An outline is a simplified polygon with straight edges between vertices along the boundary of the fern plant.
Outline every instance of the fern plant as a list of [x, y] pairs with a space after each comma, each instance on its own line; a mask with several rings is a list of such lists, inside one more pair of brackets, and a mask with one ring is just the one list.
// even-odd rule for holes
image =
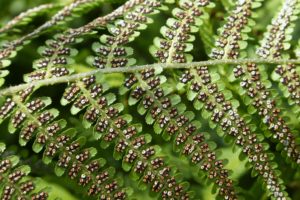
[[267, 1], [257, 0], [221, 1], [199, 0], [131, 0], [125, 1], [85, 0], [75, 0], [69, 3], [53, 1], [31, 8], [8, 21], [2, 20], [3, 25], [0, 29], [0, 121], [1, 133], [0, 194], [2, 199], [202, 199], [299, 199], [300, 176], [299, 120], [300, 91], [299, 64], [299, 14], [300, 4], [298, 0]]

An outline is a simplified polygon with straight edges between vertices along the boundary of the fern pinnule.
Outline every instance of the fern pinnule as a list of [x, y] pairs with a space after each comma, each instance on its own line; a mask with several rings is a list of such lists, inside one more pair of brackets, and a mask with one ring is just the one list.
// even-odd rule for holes
[[66, 64], [71, 64], [71, 57], [77, 54], [77, 50], [70, 47], [70, 45], [76, 43], [79, 39], [74, 36], [80, 32], [75, 32], [66, 38], [61, 35], [57, 35], [53, 40], [49, 40], [46, 42], [48, 46], [44, 46], [39, 49], [40, 53], [43, 57], [37, 60], [35, 60], [33, 65], [34, 71], [24, 76], [24, 82], [31, 82], [35, 80], [40, 80], [52, 77], [57, 77], [66, 75], [71, 74], [70, 69], [66, 68]]
[[5, 80], [4, 78], [9, 74], [9, 71], [7, 70], [0, 70], [0, 87], [4, 84]]
[[93, 60], [92, 65], [98, 68], [105, 68], [113, 67], [111, 68], [130, 66], [136, 63], [133, 58], [125, 58], [133, 54], [132, 49], [123, 47], [123, 45], [133, 40], [139, 35], [138, 30], [145, 29], [147, 24], [153, 21], [146, 15], [156, 14], [158, 10], [163, 8], [162, 2], [155, 0], [145, 0], [133, 8], [130, 12], [124, 14], [123, 19], [116, 22], [114, 26], [109, 26], [108, 29], [112, 35], [102, 35], [100, 38], [101, 43], [94, 43], [93, 47], [95, 51], [98, 55]]
[[282, 51], [290, 48], [289, 42], [292, 38], [291, 33], [295, 27], [294, 22], [298, 19], [299, 11], [300, 4], [298, 0], [285, 0], [280, 11], [278, 12], [277, 16], [272, 19], [271, 25], [268, 26], [263, 39], [259, 42], [261, 43], [260, 47], [256, 50], [257, 55], [263, 58], [278, 58], [282, 55]]
[[247, 43], [245, 41], [248, 39], [247, 32], [252, 29], [249, 28], [255, 24], [252, 18], [253, 9], [261, 6], [262, 0], [247, 0], [243, 1], [237, 1], [236, 6], [231, 12], [233, 13], [226, 18], [226, 22], [223, 27], [219, 29], [219, 33], [215, 43], [216, 48], [212, 48], [211, 57], [215, 59], [229, 59], [227, 58], [233, 59], [238, 58], [240, 50], [246, 48]]
[[27, 90], [22, 91], [18, 94], [6, 99], [5, 103], [0, 109], [0, 123], [6, 118], [12, 115], [9, 125], [10, 132], [15, 132], [19, 129], [21, 129], [19, 136], [20, 145], [24, 145], [34, 137], [33, 151], [40, 152], [44, 147], [43, 160], [46, 164], [52, 163], [54, 157], [58, 159], [55, 166], [55, 171], [58, 176], [60, 176], [66, 172], [71, 179], [77, 180], [78, 184], [88, 188], [87, 193], [90, 195], [97, 196], [107, 190], [107, 197], [113, 197], [116, 195], [124, 198], [126, 195], [124, 191], [120, 189], [117, 182], [113, 178], [114, 172], [114, 168], [101, 169], [105, 161], [102, 159], [91, 160], [97, 153], [96, 148], [84, 148], [85, 142], [85, 137], [75, 137], [77, 132], [73, 129], [65, 129], [66, 125], [65, 120], [54, 120], [58, 115], [58, 111], [54, 109], [45, 109], [51, 102], [49, 98], [39, 98], [32, 100], [29, 98], [35, 88], [28, 88]]
[[[276, 80], [280, 82], [280, 87], [285, 93], [289, 99], [289, 103], [291, 106], [296, 107], [296, 109], [292, 109], [294, 113], [298, 113], [299, 112], [300, 100], [300, 88], [299, 90], [300, 82], [300, 76], [296, 68], [296, 64], [287, 64], [285, 65], [278, 65], [274, 72], [278, 75], [274, 75]], [[297, 105], [295, 106], [292, 105]]]
[[2, 191], [1, 199], [4, 200], [20, 199], [44, 200], [48, 199], [49, 194], [48, 193], [47, 188], [43, 188], [38, 191], [36, 185], [38, 184], [38, 180], [28, 176], [31, 170], [29, 166], [25, 165], [20, 165], [19, 163], [20, 161], [18, 156], [12, 155], [8, 155], [11, 154], [5, 151], [6, 148], [4, 144], [0, 142], [0, 187]]
[[192, 32], [198, 32], [198, 27], [201, 23], [201, 17], [207, 13], [203, 13], [203, 7], [208, 7], [214, 5], [207, 0], [196, 0], [190, 1], [182, 0], [178, 2], [180, 8], [175, 8], [172, 13], [176, 19], [172, 18], [168, 18], [167, 25], [168, 27], [164, 26], [160, 29], [165, 39], [159, 38], [155, 38], [154, 42], [155, 46], [152, 46], [150, 50], [154, 57], [156, 57], [160, 62], [165, 63], [176, 62], [180, 63], [189, 62], [192, 60], [191, 55], [185, 53], [192, 50], [194, 46], [190, 43], [194, 40], [194, 36], [191, 35]]
[[[271, 132], [273, 132], [272, 138], [278, 143], [278, 149], [281, 149], [294, 163], [299, 164], [300, 162], [300, 156], [299, 147], [296, 143], [295, 138], [290, 128], [282, 117], [281, 114], [281, 110], [278, 108], [276, 100], [272, 97], [273, 95], [269, 89], [272, 84], [268, 84], [267, 77], [268, 77], [256, 63], [250, 63], [246, 65], [239, 65], [234, 68], [234, 74], [235, 78], [240, 80], [240, 86], [243, 91], [241, 95], [245, 93], [247, 94], [250, 108], [252, 114], [257, 112], [262, 117], [262, 121]], [[260, 57], [267, 57], [275, 59], [281, 56], [281, 52], [284, 48], [284, 42], [285, 34], [282, 30], [289, 26], [295, 15], [295, 13], [299, 13], [299, 2], [292, 0], [286, 0], [283, 5], [277, 17], [273, 21], [272, 25], [269, 29], [270, 33], [265, 34], [266, 39], [263, 39], [262, 46], [256, 51]]]

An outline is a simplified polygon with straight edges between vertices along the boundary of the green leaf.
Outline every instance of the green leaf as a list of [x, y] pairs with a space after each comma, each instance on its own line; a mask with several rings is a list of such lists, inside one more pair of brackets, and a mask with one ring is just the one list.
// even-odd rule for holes
[[154, 131], [156, 134], [160, 134], [162, 131], [163, 130], [158, 122], [155, 122], [153, 126], [154, 130]]
[[23, 165], [15, 169], [21, 171], [22, 172], [26, 175], [27, 175], [31, 172], [31, 168], [27, 165]]
[[0, 153], [3, 153], [5, 151], [6, 147], [6, 145], [5, 144], [0, 142]]
[[122, 164], [122, 168], [125, 172], [129, 172], [131, 169], [133, 165], [133, 164], [126, 162], [123, 158]]
[[65, 168], [60, 167], [57, 165], [55, 165], [54, 171], [56, 175], [56, 176], [61, 177], [65, 172]]

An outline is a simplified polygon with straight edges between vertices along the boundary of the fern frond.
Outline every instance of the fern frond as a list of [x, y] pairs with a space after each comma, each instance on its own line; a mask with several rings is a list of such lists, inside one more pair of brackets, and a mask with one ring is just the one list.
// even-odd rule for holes
[[43, 188], [39, 190], [35, 187], [38, 183], [38, 179], [31, 178], [28, 176], [30, 172], [31, 168], [26, 165], [19, 165], [19, 157], [14, 155], [10, 155], [10, 153], [5, 151], [5, 144], [0, 142], [0, 196], [2, 200], [22, 199], [43, 200], [48, 199], [48, 188]]
[[[269, 90], [271, 84], [267, 79], [267, 74], [263, 72], [263, 67], [252, 63], [245, 65], [240, 65], [234, 68], [234, 74], [235, 78], [240, 80], [240, 85], [242, 89], [241, 95], [247, 94], [248, 98], [243, 99], [248, 106], [249, 104], [249, 110], [251, 114], [256, 113], [261, 116], [263, 122], [269, 130], [273, 133], [272, 138], [274, 140], [278, 143], [277, 149], [282, 151], [289, 158], [298, 165], [300, 162], [300, 155], [299, 148], [296, 143], [295, 138], [290, 127], [287, 124], [281, 115], [281, 111], [278, 107], [278, 104], [273, 96], [277, 96]], [[287, 28], [296, 15], [299, 11], [299, 2], [294, 0], [286, 0], [283, 5], [277, 17], [272, 22], [273, 25], [269, 27], [269, 31], [266, 35], [262, 42], [262, 46], [257, 50], [257, 54], [261, 57], [265, 58], [266, 57], [275, 59], [281, 56], [281, 51], [286, 47], [284, 39], [286, 33], [281, 30]]]
[[[299, 19], [299, 15], [300, 3], [296, 3], [293, 14], [290, 17], [290, 22], [283, 26], [282, 24], [281, 26], [274, 20], [273, 24], [268, 27], [268, 33], [276, 31], [276, 36], [270, 34], [266, 35], [262, 43], [262, 47], [258, 50], [258, 54], [262, 57], [274, 58], [283, 57], [291, 57], [284, 52], [290, 49], [290, 45], [292, 38], [292, 33], [295, 29], [295, 21]], [[292, 111], [297, 114], [298, 114], [300, 106], [300, 79], [299, 72], [294, 64], [289, 63], [285, 65], [278, 65], [275, 69], [272, 74], [272, 80], [279, 82], [279, 87], [283, 92], [285, 97], [288, 98], [288, 104], [293, 107]], [[295, 50], [296, 57], [298, 56], [299, 46]], [[280, 51], [281, 53], [271, 55], [272, 50], [274, 52]], [[275, 47], [276, 44], [281, 44], [281, 47]], [[279, 30], [275, 29], [279, 26]], [[282, 16], [278, 16], [277, 19]]]
[[[215, 174], [209, 177], [221, 185], [220, 195], [229, 196], [235, 197], [232, 187], [232, 182], [228, 179], [228, 175], [226, 170], [222, 170], [223, 166], [221, 161], [216, 161], [214, 164], [215, 158], [215, 154], [211, 151], [209, 146], [205, 143], [198, 147], [198, 143], [202, 143], [204, 139], [202, 134], [196, 135], [198, 134], [193, 135], [197, 128], [199, 124], [193, 125], [193, 123], [189, 124], [187, 122], [193, 118], [193, 114], [188, 113], [189, 116], [182, 115], [178, 115], [186, 109], [182, 108], [178, 109], [180, 110], [175, 109], [173, 114], [169, 112], [170, 107], [165, 107], [166, 111], [163, 114], [159, 112], [155, 115], [156, 111], [165, 108], [162, 106], [155, 107], [154, 105], [152, 112], [153, 112], [152, 121], [150, 114], [145, 118], [151, 120], [146, 123], [152, 124], [157, 120], [154, 126], [156, 131], [162, 131], [165, 125], [167, 125], [169, 121], [167, 120], [164, 125], [164, 118], [169, 119], [175, 118], [170, 125], [171, 127], [174, 126], [173, 135], [178, 131], [177, 146], [183, 145], [182, 143], [186, 144], [186, 149], [191, 148], [191, 150], [186, 150], [186, 156], [190, 156], [194, 151], [194, 162], [199, 163], [202, 159], [206, 160], [200, 163], [203, 165], [199, 168], [206, 169], [203, 171], [210, 171], [207, 173], [211, 173], [215, 172]], [[144, 75], [145, 80], [141, 80], [138, 85], [140, 84], [144, 87], [135, 86], [134, 88], [131, 88], [137, 96], [130, 99], [135, 102], [139, 101], [145, 93], [148, 89], [149, 96], [145, 95], [145, 100], [144, 98], [145, 105], [138, 106], [139, 108], [150, 109], [156, 98], [162, 97], [163, 93], [163, 89], [159, 88], [159, 77], [148, 82], [147, 84], [146, 79], [154, 75], [154, 73], [151, 69], [150, 71], [144, 71]], [[122, 67], [132, 65], [132, 63], [122, 62], [117, 61], [117, 65], [111, 65], [115, 63], [113, 58], [104, 62], [97, 62], [101, 64], [96, 66], [100, 68], [107, 67]], [[143, 76], [137, 73], [129, 76], [125, 84], [128, 84], [128, 88], [137, 81], [135, 75], [138, 77]], [[130, 41], [126, 34], [119, 43], [117, 39], [110, 37], [109, 41], [116, 41], [116, 45], [126, 43]], [[185, 6], [187, 7], [191, 6], [191, 12], [198, 16], [199, 12], [194, 6], [189, 4], [189, 2], [185, 2]], [[103, 56], [113, 55], [114, 51], [110, 50], [106, 52], [104, 48], [101, 52], [103, 52]], [[172, 103], [177, 104], [178, 97], [176, 95], [174, 103], [169, 99], [166, 99], [166, 105], [172, 105]], [[197, 1], [194, 5], [206, 5], [207, 2]], [[177, 127], [176, 120], [177, 119], [182, 125], [182, 127]], [[150, 89], [157, 88], [157, 94]], [[157, 100], [156, 104], [161, 105], [162, 103]], [[185, 142], [185, 138], [189, 137], [187, 144]], [[125, 55], [127, 55], [126, 50], [129, 48], [124, 48]], [[208, 157], [206, 157], [205, 152], [209, 152]], [[193, 16], [188, 19], [193, 20]], [[163, 124], [159, 125], [159, 120]], [[116, 34], [121, 36], [120, 32]], [[112, 62], [107, 64], [107, 61]], [[109, 38], [106, 35], [105, 38]], [[100, 59], [95, 61], [101, 61]], [[149, 83], [149, 89], [147, 86]], [[150, 88], [152, 84], [153, 88]], [[146, 113], [144, 111], [142, 114]]]
[[[126, 157], [124, 154], [124, 167], [126, 170], [130, 170], [130, 165], [136, 164], [134, 172], [140, 176], [144, 174], [143, 178], [145, 183], [152, 184], [153, 190], [157, 192], [167, 185], [169, 181], [169, 188], [166, 188], [164, 196], [165, 195], [176, 193], [178, 196], [185, 197], [184, 191], [181, 186], [176, 183], [175, 179], [171, 177], [167, 179], [166, 177], [170, 172], [170, 168], [164, 166], [163, 161], [159, 158], [151, 159], [152, 163], [147, 160], [156, 150], [152, 147], [141, 147], [146, 151], [145, 155], [136, 149], [139, 145], [150, 142], [149, 136], [145, 135], [138, 137], [134, 137], [130, 143], [128, 153], [124, 146], [119, 147], [119, 154], [126, 153]], [[46, 57], [39, 60], [35, 66], [42, 69], [44, 73], [41, 73], [41, 70], [38, 70], [29, 75], [27, 81], [31, 82], [32, 80], [48, 78], [48, 77], [66, 75], [59, 73], [53, 73], [53, 71], [58, 71], [62, 72], [63, 69], [69, 73], [66, 68], [61, 67], [67, 64], [66, 57], [70, 55], [71, 50], [66, 46], [71, 44], [75, 41], [76, 36], [81, 36], [86, 32], [90, 31], [98, 25], [105, 24], [104, 22], [115, 18], [124, 12], [130, 11], [131, 7], [136, 7], [141, 8], [141, 6], [136, 4], [140, 2], [135, 0], [127, 3], [115, 13], [103, 17], [102, 20], [96, 20], [85, 26], [84, 27], [69, 31], [68, 33], [75, 33], [73, 34], [66, 34], [59, 37], [58, 40], [49, 41], [49, 46], [53, 48], [48, 48], [43, 51], [43, 56], [48, 56], [52, 59]], [[128, 129], [133, 135], [139, 127], [132, 126]], [[119, 141], [121, 146], [123, 142], [127, 143], [125, 134], [123, 140]], [[121, 122], [126, 122], [126, 120], [120, 117]], [[138, 153], [138, 159], [135, 163], [136, 155]], [[160, 173], [156, 173], [154, 169], [158, 169]], [[93, 98], [92, 94], [86, 96]], [[80, 85], [80, 80], [75, 83]], [[135, 12], [132, 12], [132, 16], [134, 16]], [[45, 63], [46, 59], [50, 62]], [[152, 5], [144, 4], [148, 6], [154, 6]], [[80, 89], [84, 91], [84, 87]], [[144, 169], [147, 173], [143, 173]], [[60, 67], [55, 68], [55, 67], [60, 65]], [[154, 175], [150, 172], [155, 172]], [[47, 70], [43, 70], [44, 67]], [[123, 133], [122, 129], [120, 133]]]
[[[227, 198], [235, 199], [236, 195], [232, 185], [232, 181], [228, 177], [228, 172], [223, 169], [222, 161], [217, 161], [213, 164], [210, 156], [212, 155], [214, 161], [216, 157], [210, 146], [205, 142], [203, 134], [196, 135], [199, 124], [195, 121], [193, 121], [194, 115], [192, 112], [186, 112], [184, 105], [177, 105], [180, 100], [179, 96], [168, 94], [172, 92], [165, 89], [163, 85], [165, 77], [160, 77], [155, 75], [155, 70], [147, 70], [139, 74], [137, 73], [128, 78], [125, 84], [128, 84], [129, 88], [137, 83], [137, 85], [132, 88], [131, 99], [134, 99], [133, 102], [139, 101], [144, 102], [139, 104], [138, 108], [141, 114], [145, 114], [146, 109], [150, 109], [146, 118], [147, 123], [154, 124], [154, 129], [157, 133], [164, 132], [163, 137], [168, 140], [174, 135], [177, 147], [182, 145], [184, 155], [188, 156], [192, 156], [192, 162], [199, 164], [201, 168], [208, 172], [208, 177], [214, 181], [220, 188], [219, 194]], [[206, 0], [184, 1], [179, 1], [179, 5], [181, 9], [177, 8], [173, 9], [173, 14], [177, 19], [170, 18], [167, 22], [168, 27], [162, 27], [161, 31], [165, 39], [156, 38], [154, 41], [156, 47], [152, 47], [150, 51], [161, 63], [184, 63], [192, 61], [192, 56], [186, 53], [194, 48], [191, 43], [194, 39], [191, 33], [197, 31], [202, 22], [201, 17], [205, 18], [206, 12], [202, 9], [214, 6]], [[205, 165], [210, 162], [212, 162], [212, 168], [206, 168]], [[203, 147], [208, 153], [208, 157], [203, 156]], [[203, 138], [199, 141], [194, 141], [193, 138]], [[202, 159], [206, 160], [202, 164]], [[210, 175], [215, 172], [214, 176]]]
[[[247, 125], [247, 121], [241, 116], [238, 113], [237, 109], [239, 105], [238, 101], [232, 98], [233, 97], [230, 91], [224, 89], [224, 83], [221, 81], [219, 76], [206, 67], [197, 67], [199, 68], [187, 70], [181, 77], [180, 80], [186, 87], [188, 99], [194, 102], [194, 107], [198, 110], [202, 110], [202, 117], [208, 119], [211, 128], [217, 128], [217, 132], [221, 135], [225, 133], [235, 138], [235, 144], [241, 146], [243, 153], [247, 155], [250, 163], [251, 163], [254, 171], [262, 177], [263, 181], [273, 197], [278, 198], [276, 197], [286, 196], [286, 192], [284, 192], [284, 188], [269, 158], [270, 156], [262, 142], [259, 138], [257, 134], [253, 133], [254, 129], [250, 126]], [[245, 39], [246, 35], [242, 35], [245, 30], [251, 21], [251, 13], [254, 8], [261, 5], [254, 1], [245, 1], [241, 2], [237, 2], [236, 7], [231, 13], [234, 13], [228, 17], [227, 22], [221, 30], [220, 35], [216, 42], [217, 48], [212, 49], [212, 56], [219, 59], [230, 58], [237, 58], [240, 49], [239, 40]], [[277, 190], [270, 190], [273, 186]]]
[[68, 68], [67, 65], [71, 64], [73, 56], [77, 54], [77, 50], [71, 47], [77, 43], [82, 42], [82, 37], [88, 34], [93, 33], [93, 30], [102, 27], [106, 27], [107, 23], [128, 12], [142, 1], [143, 0], [132, 0], [127, 2], [121, 6], [113, 12], [105, 16], [97, 18], [91, 22], [83, 26], [76, 29], [71, 29], [67, 30], [64, 34], [58, 35], [52, 40], [47, 40], [47, 46], [40, 47], [39, 51], [42, 57], [34, 62], [33, 68], [37, 70], [25, 75], [25, 82], [31, 82], [37, 80], [46, 79], [52, 77], [58, 77], [67, 75], [72, 73], [71, 69]]
[[[161, 193], [163, 198], [177, 198], [186, 199], [188, 195], [181, 183], [176, 180], [170, 167], [166, 166], [162, 157], [157, 156], [158, 152], [157, 147], [147, 145], [151, 140], [151, 136], [147, 134], [137, 135], [142, 130], [140, 125], [131, 124], [131, 115], [121, 115], [123, 104], [113, 104], [115, 97], [113, 94], [102, 95], [103, 87], [97, 83], [95, 77], [91, 76], [75, 82], [70, 85], [65, 92], [62, 102], [63, 105], [74, 102], [71, 110], [72, 114], [76, 114], [81, 110], [86, 108], [83, 124], [88, 128], [92, 125], [95, 126], [96, 138], [102, 138], [101, 143], [103, 148], [108, 147], [111, 143], [115, 144], [114, 156], [117, 160], [122, 159], [122, 163], [124, 171], [131, 171], [132, 176], [143, 183], [151, 186], [151, 190], [157, 193]], [[117, 25], [123, 24], [126, 26], [116, 27], [110, 27], [112, 31], [113, 29], [121, 31], [115, 34], [115, 38], [111, 36], [102, 36], [110, 39], [111, 42], [105, 45], [95, 44], [97, 53], [99, 48], [107, 52], [107, 56], [106, 67], [115, 67], [110, 63], [115, 63], [119, 56], [125, 56], [128, 49], [119, 45], [121, 45], [132, 40], [132, 37], [135, 37], [139, 26], [144, 27], [139, 23], [148, 23], [152, 21], [144, 15], [154, 12], [154, 8], [159, 6], [160, 2], [150, 1], [140, 1], [140, 4], [133, 3], [131, 9], [124, 13], [124, 20], [120, 20]], [[94, 59], [100, 61], [101, 56]], [[126, 28], [128, 24], [128, 31]]]
[[9, 127], [9, 131], [13, 133], [20, 129], [19, 138], [20, 145], [24, 145], [34, 137], [33, 150], [36, 152], [41, 152], [44, 147], [43, 160], [46, 164], [50, 164], [54, 159], [58, 158], [55, 167], [55, 173], [59, 176], [63, 175], [66, 172], [70, 178], [75, 180], [83, 187], [88, 187], [87, 194], [94, 196], [103, 195], [106, 197], [114, 197], [118, 196], [124, 198], [126, 193], [121, 189], [119, 189], [118, 183], [113, 178], [114, 172], [114, 168], [101, 169], [105, 162], [103, 159], [92, 159], [97, 153], [96, 148], [84, 148], [85, 142], [86, 141], [84, 137], [75, 137], [77, 132], [73, 129], [65, 129], [66, 125], [65, 120], [58, 120], [54, 121], [58, 115], [58, 111], [55, 109], [45, 109], [51, 102], [50, 98], [37, 98], [33, 100], [29, 98], [34, 89], [33, 87], [20, 92], [18, 94], [6, 99], [5, 103], [0, 108], [0, 123], [6, 118], [10, 117]]
[[22, 37], [8, 43], [3, 46], [0, 50], [0, 70], [10, 65], [11, 61], [10, 60], [17, 55], [17, 52], [32, 39], [38, 36], [47, 30], [59, 24], [60, 23], [64, 23], [69, 20], [73, 18], [71, 17], [77, 14], [75, 13], [82, 13], [88, 11], [87, 7], [88, 8], [91, 8], [103, 1], [101, 0], [95, 0], [97, 1], [89, 0], [75, 0], [74, 2], [66, 6], [57, 13], [48, 21], [36, 29], [32, 32]]
[[0, 29], [0, 34], [6, 34], [13, 31], [17, 29], [18, 30], [20, 26], [24, 26], [28, 24], [36, 17], [44, 13], [46, 13], [53, 9], [57, 8], [59, 6], [55, 6], [52, 4], [44, 4], [30, 9], [26, 11], [21, 13], [10, 21], [4, 26], [1, 28]]
[[[251, 199], [259, 197], [284, 200], [297, 197], [298, 193], [294, 187], [298, 185], [300, 154], [298, 133], [300, 104], [299, 49], [292, 40], [300, 37], [296, 32], [300, 9], [300, 0], [269, 1], [255, 0], [222, 0], [213, 2], [208, 0], [129, 0], [115, 10], [115, 1], [95, 0], [76, 0], [65, 6], [46, 22], [32, 32], [24, 30], [20, 24], [29, 22], [40, 13], [53, 14], [42, 6], [25, 12], [7, 25], [1, 38], [4, 45], [0, 50], [0, 87], [9, 71], [3, 66], [9, 66], [14, 56], [18, 55], [15, 61], [31, 62], [35, 55], [28, 49], [29, 59], [17, 52], [32, 39], [33, 47], [40, 45], [44, 37], [48, 37], [44, 45], [38, 49], [40, 57], [33, 62], [33, 71], [24, 75], [24, 83], [0, 89], [0, 128], [4, 130], [3, 138], [14, 145], [28, 146], [31, 159], [51, 166], [58, 178], [47, 177], [48, 172], [42, 175], [55, 181], [72, 181], [64, 185], [82, 199], [125, 199], [138, 198], [177, 199], [195, 199], [200, 195], [206, 200], [212, 191], [213, 198], [234, 199], [242, 198]], [[16, 190], [11, 199], [22, 193], [23, 184], [32, 179], [37, 187], [23, 186], [27, 192], [23, 199], [30, 199], [32, 195], [47, 191], [31, 178], [22, 178], [15, 186], [9, 182], [10, 176], [14, 171], [25, 167], [11, 167], [9, 172], [2, 173], [3, 166], [0, 162], [0, 194], [10, 195], [11, 191], [5, 191], [4, 183]], [[100, 17], [93, 9], [89, 16], [81, 15], [80, 23], [94, 17], [92, 21], [77, 28], [59, 25], [74, 19], [76, 13], [82, 14], [100, 4], [104, 6], [101, 11], [110, 13]], [[18, 73], [16, 78], [12, 75], [7, 77], [8, 85], [19, 81]], [[53, 27], [59, 27], [64, 32], [52, 35]], [[21, 28], [23, 34], [5, 35]], [[148, 62], [150, 54], [157, 61], [152, 64]], [[255, 37], [262, 38], [256, 51], [257, 41]], [[154, 35], [158, 30], [161, 34], [160, 39]], [[57, 97], [61, 104], [70, 108], [63, 108], [56, 101]], [[152, 46], [147, 37], [154, 38]], [[19, 133], [13, 137], [4, 134]], [[89, 65], [81, 65], [84, 59]], [[0, 153], [0, 159], [8, 159]], [[146, 64], [133, 66], [136, 62]], [[28, 72], [27, 66], [21, 71]], [[16, 159], [12, 155], [11, 164]], [[10, 38], [20, 37], [9, 42]], [[208, 56], [213, 60], [204, 60]], [[192, 61], [196, 57], [201, 61]], [[161, 24], [166, 19], [166, 26]], [[91, 55], [92, 48], [96, 55]], [[269, 8], [273, 11], [265, 13]]]
[[[225, 133], [234, 138], [234, 143], [242, 147], [242, 152], [248, 156], [248, 159], [253, 168], [253, 172], [263, 179], [266, 187], [275, 198], [279, 197], [286, 196], [286, 192], [284, 190], [284, 186], [280, 183], [282, 182], [275, 170], [275, 165], [271, 162], [272, 154], [267, 151], [268, 147], [262, 140], [260, 134], [254, 133], [255, 127], [249, 125], [246, 119], [239, 115], [237, 109], [239, 105], [238, 101], [232, 98], [232, 95], [230, 91], [222, 89], [222, 84], [218, 83], [219, 78], [217, 75], [213, 76], [210, 75], [208, 67], [198, 67], [200, 68], [190, 70], [185, 72], [180, 79], [183, 84], [187, 84], [187, 93], [188, 99], [194, 102], [194, 107], [198, 110], [202, 110], [202, 117], [208, 120], [210, 128], [217, 128], [217, 134], [222, 135]], [[277, 188], [271, 190], [270, 188]]]
[[123, 105], [120, 103], [115, 103], [115, 97], [112, 93], [103, 94], [105, 87], [98, 83], [95, 76], [91, 76], [71, 84], [66, 90], [61, 101], [63, 105], [73, 102], [73, 105], [71, 109], [72, 114], [76, 114], [82, 110], [86, 110], [83, 119], [83, 123], [86, 128], [94, 125], [95, 138], [100, 139], [102, 148], [106, 148], [112, 144], [115, 146], [113, 155], [116, 160], [122, 159], [122, 166], [125, 171], [131, 171], [131, 175], [136, 179], [141, 181], [142, 183], [150, 185], [152, 192], [161, 193], [162, 198], [166, 198], [187, 199], [189, 195], [185, 190], [181, 183], [176, 180], [170, 167], [166, 166], [163, 157], [158, 156], [159, 150], [158, 146], [150, 146], [151, 139], [151, 135], [147, 134], [140, 134], [142, 127], [140, 124], [131, 124], [132, 118], [129, 114], [122, 115]]
[[154, 130], [157, 133], [162, 133], [162, 137], [166, 140], [173, 139], [175, 151], [179, 152], [184, 156], [188, 157], [191, 161], [194, 164], [206, 173], [208, 178], [214, 182], [216, 186], [220, 188], [219, 193], [223, 197], [231, 199], [236, 199], [236, 195], [233, 188], [232, 180], [229, 179], [227, 170], [223, 168], [223, 164], [221, 160], [217, 160], [212, 144], [207, 143], [204, 134], [199, 132], [198, 130], [201, 124], [198, 122], [193, 120], [194, 114], [186, 109], [185, 105], [179, 103], [181, 98], [177, 95], [171, 93], [170, 86], [162, 84], [166, 81], [166, 78], [162, 76], [158, 76], [159, 71], [152, 69], [129, 75], [124, 83], [125, 87], [120, 90], [122, 94], [126, 91], [131, 91], [129, 99], [129, 105], [131, 105], [139, 103], [137, 107], [139, 113], [145, 116], [146, 123], [153, 124]]

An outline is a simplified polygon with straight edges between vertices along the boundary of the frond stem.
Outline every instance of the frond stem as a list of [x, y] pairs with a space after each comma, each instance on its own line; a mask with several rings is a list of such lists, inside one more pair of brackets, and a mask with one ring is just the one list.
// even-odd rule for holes
[[38, 87], [57, 84], [62, 83], [66, 83], [81, 79], [88, 76], [94, 75], [100, 73], [104, 74], [117, 73], [127, 73], [145, 70], [155, 68], [161, 67], [164, 69], [176, 69], [193, 68], [203, 66], [223, 65], [225, 64], [240, 65], [249, 63], [260, 64], [276, 64], [274, 65], [283, 64], [300, 64], [300, 59], [269, 59], [252, 58], [248, 59], [233, 59], [211, 60], [203, 61], [187, 63], [157, 63], [137, 66], [129, 67], [117, 68], [113, 68], [97, 69], [86, 72], [65, 76], [59, 77], [54, 77], [47, 79], [39, 80], [28, 83], [22, 84], [15, 86], [13, 86], [0, 90], [0, 96], [8, 96], [25, 89], [31, 86], [38, 86]]

